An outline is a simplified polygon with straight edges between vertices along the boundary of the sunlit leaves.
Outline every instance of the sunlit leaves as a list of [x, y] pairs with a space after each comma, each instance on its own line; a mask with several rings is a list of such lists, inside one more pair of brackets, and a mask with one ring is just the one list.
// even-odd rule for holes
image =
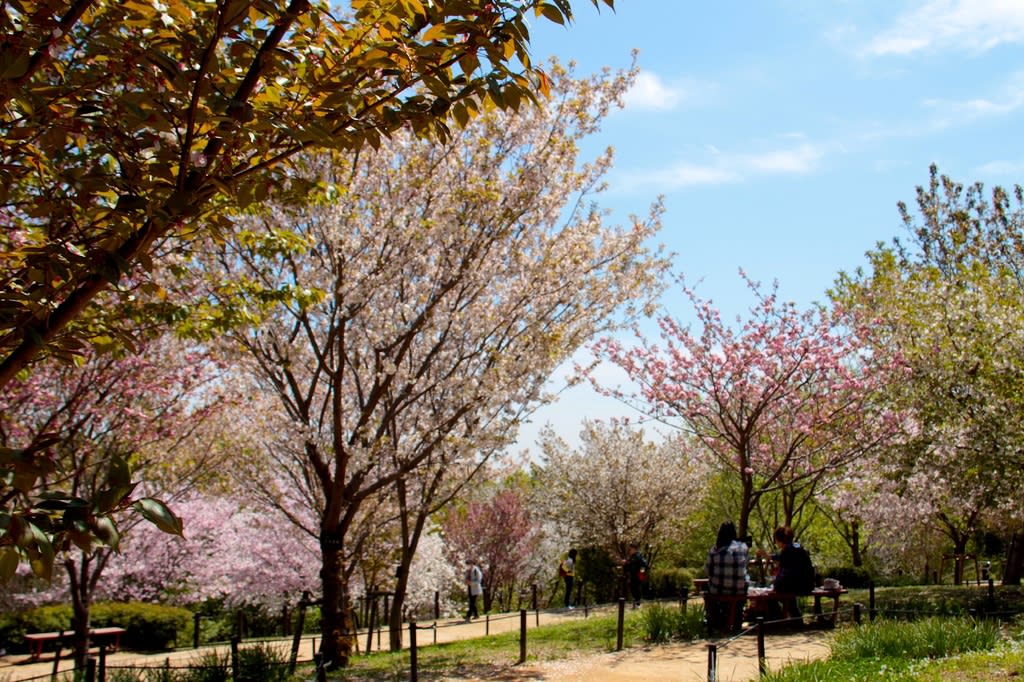
[[[70, 357], [94, 339], [119, 337], [123, 319], [110, 303], [92, 308], [97, 295], [131, 274], [149, 273], [168, 249], [188, 248], [190, 240], [224, 224], [223, 204], [250, 206], [263, 202], [283, 176], [282, 162], [302, 150], [378, 148], [399, 129], [442, 142], [452, 138], [451, 121], [462, 127], [488, 107], [518, 107], [547, 95], [549, 80], [529, 59], [527, 22], [535, 15], [564, 24], [572, 17], [568, 1], [525, 0], [428, 2], [363, 0], [350, 3], [351, 15], [302, 0], [283, 5], [243, 0], [219, 3], [173, 0], [158, 3], [100, 1], [72, 6], [80, 9], [58, 17], [46, 2], [15, 3], [3, 15], [5, 40], [0, 55], [0, 100], [6, 105], [0, 126], [6, 144], [0, 158], [0, 246], [4, 285], [0, 292], [0, 386], [41, 352]], [[114, 299], [131, 298], [119, 285]]]

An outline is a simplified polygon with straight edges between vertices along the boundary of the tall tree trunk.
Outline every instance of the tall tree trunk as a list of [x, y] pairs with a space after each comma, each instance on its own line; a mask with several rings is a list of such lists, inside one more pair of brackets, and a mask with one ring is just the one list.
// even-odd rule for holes
[[859, 522], [855, 520], [850, 524], [850, 536], [849, 545], [851, 549], [852, 566], [860, 568], [863, 564], [863, 558], [860, 545]]
[[65, 563], [70, 583], [70, 591], [72, 603], [72, 618], [71, 627], [74, 632], [72, 640], [73, 658], [76, 669], [85, 670], [88, 655], [89, 641], [91, 595], [89, 575], [89, 565], [90, 561], [83, 553], [80, 567], [73, 559], [67, 559]]
[[403, 551], [396, 581], [395, 588], [388, 616], [390, 650], [394, 652], [402, 650], [403, 636], [403, 623], [402, 618], [408, 583], [408, 578], [410, 567], [415, 550], [411, 552]]
[[755, 502], [753, 492], [753, 480], [750, 474], [742, 473], [742, 480], [741, 498], [740, 509], [740, 515], [737, 521], [737, 537], [743, 538], [749, 535], [749, 523]]
[[329, 533], [322, 531], [321, 540], [322, 561], [321, 574], [323, 596], [322, 613], [321, 652], [324, 664], [329, 671], [347, 667], [354, 648], [356, 635], [347, 578], [344, 569], [344, 559], [343, 555], [344, 539], [340, 532]]
[[1002, 579], [1003, 585], [1020, 585], [1022, 577], [1024, 574], [1024, 533], [1017, 532], [1012, 535], [1007, 552], [1007, 556]]

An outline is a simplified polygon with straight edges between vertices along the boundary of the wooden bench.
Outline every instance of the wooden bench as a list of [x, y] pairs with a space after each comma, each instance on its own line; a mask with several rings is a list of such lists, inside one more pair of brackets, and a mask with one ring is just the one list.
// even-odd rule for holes
[[[28, 634], [24, 635], [24, 639], [29, 645], [31, 653], [31, 660], [38, 660], [41, 656], [44, 643], [52, 641], [57, 643], [59, 649], [65, 641], [70, 641], [75, 634], [73, 630], [65, 630], [58, 632], [49, 632]], [[119, 627], [103, 627], [101, 628], [90, 628], [89, 633], [90, 640], [95, 640], [101, 638], [112, 638], [113, 642], [111, 651], [116, 651], [119, 646], [120, 636], [125, 633], [126, 629]]]
[[[836, 623], [841, 595], [845, 594], [849, 591], [842, 587], [830, 589], [820, 587], [814, 589], [811, 593], [814, 599], [814, 604], [813, 613], [816, 617], [819, 623], [834, 626]], [[833, 607], [829, 615], [822, 612], [822, 598], [829, 598], [833, 600]]]

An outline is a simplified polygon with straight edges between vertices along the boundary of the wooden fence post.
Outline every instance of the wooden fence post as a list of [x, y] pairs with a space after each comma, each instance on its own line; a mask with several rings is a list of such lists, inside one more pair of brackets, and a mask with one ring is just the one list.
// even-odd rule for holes
[[524, 609], [520, 609], [520, 651], [519, 662], [520, 664], [525, 663], [526, 659], [527, 618], [527, 611]]
[[756, 620], [757, 647], [759, 676], [767, 675], [767, 668], [765, 650], [764, 625], [764, 616], [758, 616]]
[[617, 635], [616, 644], [616, 650], [621, 651], [623, 647], [624, 618], [625, 608], [625, 598], [620, 597], [618, 603]]
[[410, 658], [410, 682], [417, 682], [418, 678], [417, 663], [416, 621], [414, 617], [409, 620], [409, 636]]
[[713, 643], [707, 644], [708, 650], [708, 667], [707, 678], [708, 682], [716, 682], [717, 674], [717, 644]]
[[875, 587], [872, 581], [869, 585], [869, 619], [872, 623], [875, 620], [876, 614]]
[[240, 637], [237, 634], [230, 639], [230, 650], [232, 674], [234, 680], [240, 680], [239, 649]]

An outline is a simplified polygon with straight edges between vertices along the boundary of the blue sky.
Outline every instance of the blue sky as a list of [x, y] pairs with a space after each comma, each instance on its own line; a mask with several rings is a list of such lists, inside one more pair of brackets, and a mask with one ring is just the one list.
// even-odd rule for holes
[[[916, 186], [927, 183], [929, 164], [963, 183], [982, 181], [986, 186], [1024, 184], [1024, 0], [840, 1], [787, 0], [692, 2], [681, 0], [617, 0], [615, 12], [575, 0], [576, 22], [567, 29], [537, 18], [533, 23], [533, 57], [576, 61], [579, 74], [629, 66], [635, 48], [641, 73], [624, 109], [608, 119], [589, 152], [612, 145], [616, 160], [602, 204], [613, 210], [619, 223], [631, 212], [642, 216], [653, 199], [663, 194], [667, 206], [661, 239], [676, 255], [676, 268], [730, 318], [746, 310], [751, 301], [737, 272], [742, 267], [754, 280], [780, 282], [780, 295], [803, 306], [822, 300], [839, 271], [857, 268], [876, 242], [904, 234], [896, 202], [913, 204]], [[582, 418], [630, 414], [625, 407], [597, 398], [586, 388], [575, 388], [554, 406], [543, 408], [521, 434], [519, 448], [532, 447], [541, 424], [551, 422], [562, 436], [575, 443]], [[662, 301], [668, 313], [686, 321], [689, 310], [675, 290]]]

